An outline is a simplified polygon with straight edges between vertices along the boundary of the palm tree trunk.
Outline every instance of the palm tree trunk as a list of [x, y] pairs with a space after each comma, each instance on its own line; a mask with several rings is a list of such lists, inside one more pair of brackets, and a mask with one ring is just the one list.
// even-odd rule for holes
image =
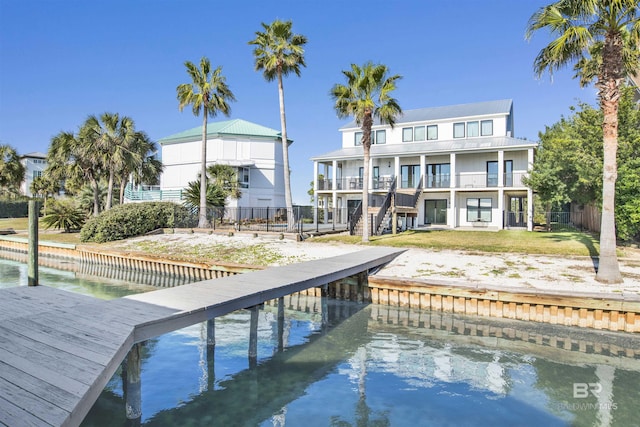
[[203, 115], [204, 116], [203, 123], [202, 137], [201, 156], [201, 165], [200, 188], [200, 202], [199, 217], [198, 228], [205, 228], [207, 221], [206, 209], [207, 211], [206, 197], [207, 185], [206, 164], [207, 146], [206, 148], [207, 140], [207, 118], [208, 112], [206, 108], [204, 108]]
[[[619, 283], [623, 282], [619, 267], [616, 250], [615, 209], [615, 188], [617, 176], [617, 138], [618, 120], [617, 116], [618, 104], [618, 96], [601, 96], [601, 107], [604, 115], [603, 126], [603, 147], [604, 151], [603, 170], [602, 207], [600, 238], [600, 250], [598, 268], [596, 280], [605, 283]], [[608, 85], [615, 85], [615, 82], [608, 82]]]
[[123, 204], [124, 202], [124, 193], [127, 182], [127, 180], [126, 179], [122, 179], [120, 185], [119, 197], [120, 199], [120, 204]]
[[108, 188], [106, 202], [105, 210], [110, 210], [112, 205], [113, 183], [114, 185], [114, 172], [112, 169], [109, 173]]
[[371, 141], [370, 137], [372, 124], [372, 110], [367, 110], [364, 115], [362, 127], [363, 135], [362, 143], [364, 156], [362, 202], [362, 217], [363, 231], [362, 242], [369, 242], [369, 224], [368, 201], [368, 191], [369, 175], [370, 151]]
[[95, 178], [91, 178], [92, 185], [93, 189], [94, 209], [93, 215], [98, 217], [99, 213], [99, 189], [97, 180]]
[[286, 120], [282, 74], [281, 72], [278, 72], [278, 88], [280, 108], [281, 133], [282, 139], [283, 166], [284, 172], [285, 202], [287, 210], [287, 215], [288, 231], [293, 230], [294, 226], [290, 177], [290, 172], [288, 150], [288, 144], [286, 124]]

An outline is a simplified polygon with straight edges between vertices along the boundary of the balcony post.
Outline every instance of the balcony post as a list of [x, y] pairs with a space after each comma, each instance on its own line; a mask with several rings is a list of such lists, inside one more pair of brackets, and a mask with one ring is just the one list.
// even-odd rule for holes
[[396, 179], [396, 188], [401, 188], [400, 158], [396, 155], [394, 158], [394, 176]]
[[456, 153], [450, 153], [450, 188], [456, 188], [457, 186], [456, 164]]
[[313, 216], [314, 214], [314, 222], [317, 226], [318, 218], [318, 184], [318, 162], [314, 160], [314, 178], [313, 182], [314, 198], [314, 206], [315, 204], [313, 211], [314, 211]]
[[498, 154], [498, 187], [504, 187], [505, 176], [504, 165], [504, 151], [499, 149]]

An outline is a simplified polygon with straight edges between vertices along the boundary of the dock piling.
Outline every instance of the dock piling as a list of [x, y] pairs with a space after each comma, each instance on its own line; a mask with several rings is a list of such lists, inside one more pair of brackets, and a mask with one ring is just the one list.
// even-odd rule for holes
[[28, 260], [28, 286], [36, 286], [39, 284], [38, 269], [38, 218], [37, 205], [35, 200], [29, 200], [28, 205], [29, 227], [29, 244], [28, 251], [29, 255]]

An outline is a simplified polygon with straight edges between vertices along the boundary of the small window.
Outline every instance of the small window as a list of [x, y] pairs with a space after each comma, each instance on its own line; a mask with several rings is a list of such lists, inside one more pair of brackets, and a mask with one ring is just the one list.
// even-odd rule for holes
[[478, 137], [479, 135], [479, 125], [478, 121], [470, 121], [472, 122], [467, 122], [467, 136], [470, 137]]
[[464, 138], [465, 136], [465, 123], [454, 123], [454, 134], [454, 138]]
[[34, 171], [33, 172], [33, 177], [31, 178], [35, 179], [42, 176], [42, 171], [38, 170]]
[[354, 145], [362, 145], [362, 139], [363, 133], [361, 132], [355, 132], [354, 141]]
[[425, 127], [423, 126], [418, 126], [414, 128], [414, 141], [424, 141], [425, 139]]
[[413, 141], [413, 128], [409, 127], [410, 128], [403, 128], [402, 131], [402, 141], [405, 142], [409, 142]]
[[493, 120], [484, 120], [482, 121], [481, 122], [481, 135], [484, 136], [489, 136], [493, 135]]
[[385, 144], [386, 142], [386, 130], [377, 130], [375, 133], [375, 143], [378, 144]]
[[429, 125], [431, 126], [427, 126], [427, 139], [430, 140], [437, 140], [438, 138], [438, 126], [436, 125]]

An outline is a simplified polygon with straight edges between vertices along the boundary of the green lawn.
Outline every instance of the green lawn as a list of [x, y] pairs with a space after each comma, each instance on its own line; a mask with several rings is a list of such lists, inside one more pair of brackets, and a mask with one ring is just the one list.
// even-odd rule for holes
[[[589, 234], [577, 232], [535, 232], [504, 230], [496, 232], [472, 231], [457, 231], [440, 230], [436, 231], [408, 231], [395, 235], [372, 236], [370, 244], [398, 247], [412, 247], [416, 248], [465, 250], [466, 251], [560, 255], [597, 256], [599, 247], [598, 240]], [[361, 243], [361, 236], [330, 235], [315, 238], [310, 240], [321, 242], [334, 241], [356, 244]]]
[[[47, 229], [40, 220], [39, 225], [39, 240], [59, 243], [78, 244], [80, 243], [79, 233], [63, 233], [59, 230], [51, 229]], [[0, 221], [0, 230], [9, 229], [13, 229], [17, 232], [12, 236], [28, 238], [28, 218], [9, 218], [11, 219], [2, 218]]]

